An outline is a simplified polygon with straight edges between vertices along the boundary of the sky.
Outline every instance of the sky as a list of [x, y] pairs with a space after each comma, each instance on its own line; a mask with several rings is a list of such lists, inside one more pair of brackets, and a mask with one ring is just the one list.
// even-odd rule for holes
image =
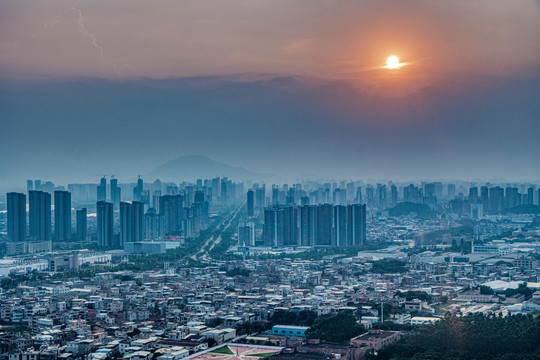
[[[398, 0], [291, 0], [97, 1], [51, 1], [0, 0], [0, 185], [22, 184], [25, 178], [45, 177], [65, 181], [93, 181], [102, 173], [116, 173], [121, 180], [147, 173], [164, 162], [185, 154], [200, 154], [234, 165], [291, 178], [312, 175], [341, 178], [385, 179], [479, 179], [540, 180], [540, 103], [540, 1], [527, 0], [480, 0], [476, 1]], [[397, 70], [382, 67], [389, 55], [397, 55], [404, 65]]]

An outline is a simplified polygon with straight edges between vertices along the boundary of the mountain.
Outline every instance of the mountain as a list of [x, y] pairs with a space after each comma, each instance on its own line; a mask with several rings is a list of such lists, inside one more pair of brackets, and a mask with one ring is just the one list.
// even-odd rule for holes
[[182, 156], [167, 162], [151, 171], [147, 176], [151, 178], [158, 178], [163, 181], [171, 181], [190, 180], [219, 177], [227, 177], [234, 180], [249, 180], [258, 181], [263, 180], [279, 182], [283, 180], [273, 174], [266, 174], [253, 172], [242, 167], [233, 166], [213, 160], [207, 157], [200, 155], [189, 155], [187, 156]]

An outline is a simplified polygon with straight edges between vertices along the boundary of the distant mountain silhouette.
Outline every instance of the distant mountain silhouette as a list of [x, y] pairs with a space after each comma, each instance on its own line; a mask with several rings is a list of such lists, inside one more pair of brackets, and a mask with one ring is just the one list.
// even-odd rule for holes
[[186, 155], [167, 162], [151, 171], [148, 175], [151, 178], [158, 178], [163, 181], [171, 181], [190, 180], [219, 177], [227, 177], [234, 180], [252, 180], [256, 181], [261, 180], [280, 182], [281, 178], [273, 174], [266, 174], [253, 172], [242, 167], [233, 166], [213, 160], [207, 157], [200, 155]]

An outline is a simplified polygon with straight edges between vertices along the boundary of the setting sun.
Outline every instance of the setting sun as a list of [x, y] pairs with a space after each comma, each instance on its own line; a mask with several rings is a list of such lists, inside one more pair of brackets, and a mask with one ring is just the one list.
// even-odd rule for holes
[[398, 57], [391, 55], [393, 56], [389, 56], [386, 61], [386, 65], [385, 67], [390, 69], [394, 69], [398, 68], [402, 66]]

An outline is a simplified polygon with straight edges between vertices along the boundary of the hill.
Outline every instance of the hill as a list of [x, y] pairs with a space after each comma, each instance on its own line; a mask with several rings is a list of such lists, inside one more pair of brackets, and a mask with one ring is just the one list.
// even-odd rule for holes
[[540, 214], [540, 206], [531, 204], [523, 204], [525, 205], [520, 205], [516, 207], [504, 211], [504, 213], [517, 214]]
[[418, 217], [423, 218], [431, 218], [435, 217], [435, 214], [428, 205], [423, 204], [419, 204], [408, 202], [400, 202], [393, 208], [389, 210], [389, 214], [394, 217], [411, 214], [412, 213], [416, 213]]
[[190, 155], [186, 156], [182, 156], [167, 162], [157, 167], [147, 175], [151, 178], [158, 178], [164, 181], [193, 180], [203, 178], [213, 178], [218, 176], [222, 177], [225, 176], [230, 179], [239, 180], [266, 180], [279, 181], [279, 177], [273, 174], [266, 174], [253, 172], [242, 167], [238, 167], [219, 162], [200, 155]]

